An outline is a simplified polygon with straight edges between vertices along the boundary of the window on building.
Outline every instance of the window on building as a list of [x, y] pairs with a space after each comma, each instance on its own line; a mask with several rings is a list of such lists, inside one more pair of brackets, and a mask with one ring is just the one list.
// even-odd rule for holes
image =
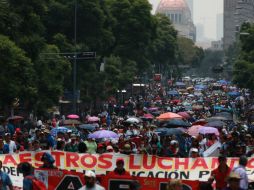
[[175, 14], [175, 22], [178, 23], [178, 14]]
[[179, 23], [182, 23], [182, 16], [183, 15], [179, 14]]

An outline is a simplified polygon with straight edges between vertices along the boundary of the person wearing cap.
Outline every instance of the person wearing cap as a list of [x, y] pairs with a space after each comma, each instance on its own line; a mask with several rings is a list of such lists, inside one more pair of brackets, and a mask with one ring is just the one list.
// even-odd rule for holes
[[230, 167], [227, 164], [227, 160], [225, 156], [223, 155], [221, 155], [218, 157], [219, 165], [216, 169], [211, 172], [211, 176], [215, 179], [216, 185], [216, 190], [221, 190], [227, 187], [227, 178], [229, 175], [231, 171]]
[[227, 181], [228, 183], [228, 187], [227, 187], [222, 190], [244, 190], [244, 189], [240, 187], [240, 184], [241, 178], [239, 174], [234, 172], [231, 172], [229, 176], [228, 177]]
[[124, 165], [124, 159], [120, 158], [119, 157], [116, 161], [116, 168], [108, 174], [110, 175], [108, 176], [130, 176], [130, 173], [129, 172], [125, 170]]
[[104, 190], [106, 189], [98, 184], [96, 184], [96, 176], [94, 172], [90, 170], [89, 170], [87, 171], [86, 171], [84, 176], [85, 180], [85, 184], [87, 184], [79, 189], [80, 190]]
[[42, 167], [41, 165], [40, 168], [51, 169], [57, 169], [56, 165], [55, 167], [54, 164], [55, 160], [52, 156], [52, 155], [47, 152], [43, 153], [43, 154], [41, 158], [41, 160], [43, 163]]
[[98, 144], [97, 149], [97, 153], [99, 154], [103, 154], [105, 151], [105, 145], [103, 143], [99, 143], [101, 144]]
[[239, 159], [239, 165], [232, 170], [233, 172], [239, 174], [240, 178], [241, 178], [240, 181], [240, 186], [243, 190], [247, 190], [248, 188], [248, 177], [246, 172], [246, 168], [248, 161], [247, 157], [245, 156], [241, 156]]
[[76, 135], [75, 134], [71, 134], [71, 142], [66, 144], [65, 147], [65, 151], [72, 152], [78, 152], [78, 143], [76, 141]]
[[112, 146], [110, 145], [109, 144], [106, 148], [107, 152], [111, 153], [115, 151], [114, 150]]
[[190, 151], [190, 156], [191, 158], [195, 158], [199, 157], [199, 150], [196, 148], [191, 148]]

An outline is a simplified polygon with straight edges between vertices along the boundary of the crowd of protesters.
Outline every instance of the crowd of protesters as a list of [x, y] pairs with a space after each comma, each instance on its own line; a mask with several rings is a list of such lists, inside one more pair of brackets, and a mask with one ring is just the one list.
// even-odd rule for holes
[[[159, 83], [154, 82], [148, 85], [145, 90], [144, 96], [131, 97], [125, 100], [122, 104], [112, 101], [105, 104], [102, 111], [98, 113], [89, 113], [83, 114], [77, 119], [72, 119], [68, 124], [68, 131], [63, 131], [59, 130], [56, 134], [51, 131], [59, 127], [67, 127], [65, 124], [69, 119], [64, 116], [55, 115], [50, 120], [38, 120], [35, 122], [13, 117], [6, 120], [2, 118], [2, 122], [0, 126], [0, 154], [9, 154], [25, 151], [58, 150], [63, 151], [96, 154], [108, 153], [121, 154], [141, 154], [156, 155], [166, 157], [202, 157], [204, 152], [219, 141], [219, 153], [225, 157], [239, 157], [244, 156], [251, 157], [254, 153], [254, 128], [252, 125], [252, 113], [253, 109], [251, 99], [251, 94], [245, 89], [239, 89], [228, 82], [224, 81], [215, 81], [211, 80], [206, 82], [188, 81], [183, 81], [166, 88]], [[170, 127], [180, 129], [183, 133], [163, 134], [158, 129], [170, 126], [164, 125], [168, 121], [157, 119], [160, 115], [167, 112], [176, 113], [185, 113], [181, 119], [189, 125], [184, 127], [178, 125]], [[194, 135], [189, 133], [187, 129], [193, 126], [198, 125], [206, 127], [210, 119], [224, 123], [213, 127], [217, 129], [219, 133], [199, 133]], [[107, 130], [112, 131], [118, 135], [118, 138], [93, 138], [89, 135], [99, 130]], [[221, 180], [217, 177], [220, 171], [214, 171], [211, 180]], [[92, 125], [92, 129], [80, 127], [80, 122], [87, 124]], [[230, 176], [226, 166], [222, 164], [221, 168]], [[98, 119], [94, 121], [88, 119], [95, 115]]]

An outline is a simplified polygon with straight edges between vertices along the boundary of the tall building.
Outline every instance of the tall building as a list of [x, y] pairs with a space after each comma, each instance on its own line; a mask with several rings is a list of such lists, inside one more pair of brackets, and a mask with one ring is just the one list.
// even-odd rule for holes
[[200, 23], [197, 23], [196, 26], [196, 37], [197, 41], [203, 41], [205, 37], [204, 34], [204, 25]]
[[217, 14], [216, 19], [216, 36], [217, 40], [221, 40], [223, 37], [223, 14], [221, 13], [222, 14]]
[[191, 13], [192, 21], [193, 19], [193, 15], [194, 11], [193, 13], [194, 9], [193, 4], [193, 0], [186, 0], [187, 3], [190, 9]]
[[157, 8], [156, 13], [159, 13], [164, 14], [169, 17], [175, 28], [178, 31], [179, 35], [193, 40], [194, 41], [196, 41], [196, 29], [193, 23], [191, 16], [191, 12], [185, 0], [161, 0]]
[[223, 36], [224, 49], [227, 49], [230, 45], [234, 43], [236, 39], [236, 34], [239, 33], [241, 25], [245, 22], [254, 22], [254, 0], [224, 0], [224, 38]]

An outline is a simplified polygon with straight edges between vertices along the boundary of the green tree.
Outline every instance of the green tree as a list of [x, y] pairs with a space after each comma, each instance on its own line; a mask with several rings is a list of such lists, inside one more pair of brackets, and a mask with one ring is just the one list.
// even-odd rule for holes
[[7, 36], [0, 35], [0, 64], [1, 68], [0, 73], [0, 94], [1, 106], [7, 110], [10, 109], [12, 103], [15, 98], [20, 99], [22, 103], [30, 102], [30, 97], [31, 99], [37, 94], [37, 90], [34, 82], [35, 74], [31, 60], [27, 56], [26, 58], [25, 52], [15, 45], [15, 43], [11, 41]]
[[254, 25], [249, 23], [244, 23], [241, 28], [239, 39], [240, 41], [240, 52], [234, 66], [233, 73], [233, 79], [235, 83], [239, 86], [244, 88], [248, 88], [252, 90], [254, 90], [254, 79], [253, 75], [254, 67]]

